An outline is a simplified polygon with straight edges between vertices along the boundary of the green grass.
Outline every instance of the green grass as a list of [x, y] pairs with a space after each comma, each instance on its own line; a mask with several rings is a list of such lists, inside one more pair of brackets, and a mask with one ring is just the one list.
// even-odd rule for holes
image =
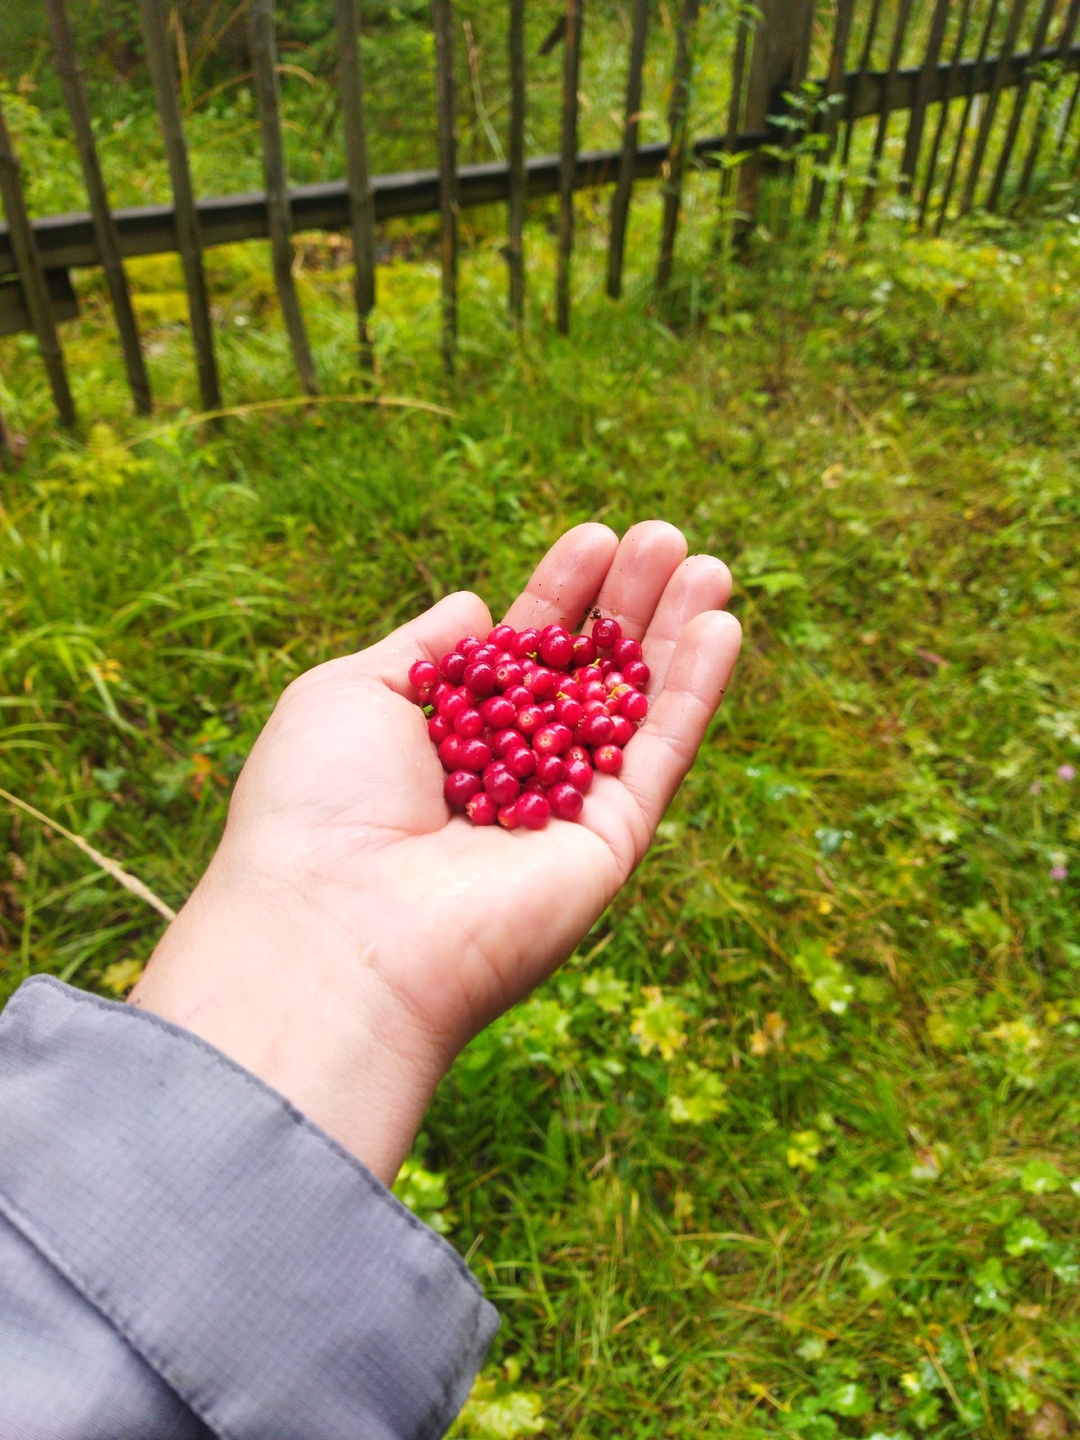
[[[530, 232], [531, 310], [520, 346], [505, 332], [502, 261], [482, 240], [465, 266], [460, 374], [448, 385], [437, 368], [437, 272], [427, 264], [392, 263], [380, 272], [380, 392], [448, 406], [454, 416], [343, 404], [232, 420], [220, 435], [183, 424], [195, 390], [176, 267], [162, 260], [132, 266], [160, 413], [132, 422], [99, 282], [81, 281], [89, 315], [64, 333], [80, 405], [101, 422], [78, 442], [58, 437], [31, 339], [0, 344], [0, 405], [31, 443], [25, 462], [0, 480], [0, 784], [91, 841], [178, 906], [219, 836], [231, 781], [282, 686], [300, 669], [375, 638], [455, 586], [474, 586], [498, 609], [515, 591], [541, 548], [572, 522], [665, 516], [733, 565], [746, 643], [735, 686], [648, 860], [563, 973], [469, 1048], [442, 1089], [420, 1138], [405, 1193], [440, 1221], [503, 1311], [503, 1328], [464, 1434], [561, 1436], [1054, 1436], [1080, 1425], [1080, 1069], [1080, 822], [1067, 766], [1080, 764], [1076, 532], [1080, 509], [1080, 227], [1073, 216], [934, 242], [910, 240], [883, 222], [862, 247], [760, 243], [753, 264], [717, 274], [708, 258], [711, 182], [693, 187], [679, 289], [664, 317], [649, 302], [656, 199], [645, 190], [635, 212], [630, 295], [616, 307], [602, 299], [600, 202], [584, 199], [573, 340], [552, 333], [550, 241], [540, 223]], [[161, 922], [69, 845], [16, 810], [0, 806], [0, 973], [5, 994], [35, 971], [117, 995], [153, 948]], [[227, 400], [268, 400], [295, 389], [262, 246], [210, 255]], [[312, 258], [300, 286], [326, 388], [356, 398], [348, 282]]]

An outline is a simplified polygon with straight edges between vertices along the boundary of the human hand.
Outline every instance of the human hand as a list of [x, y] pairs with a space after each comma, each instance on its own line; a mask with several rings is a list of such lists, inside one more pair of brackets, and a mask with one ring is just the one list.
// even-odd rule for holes
[[467, 1040], [547, 977], [573, 950], [640, 861], [718, 706], [739, 652], [740, 626], [722, 610], [732, 586], [727, 566], [707, 555], [687, 559], [685, 538], [667, 523], [644, 522], [618, 538], [601, 524], [578, 525], [552, 547], [505, 618], [516, 630], [558, 621], [573, 629], [594, 605], [618, 617], [625, 634], [641, 640], [650, 671], [650, 715], [627, 747], [620, 777], [597, 774], [578, 823], [554, 821], [542, 832], [473, 826], [444, 804], [442, 769], [406, 674], [416, 658], [437, 659], [466, 634], [486, 635], [493, 621], [477, 595], [456, 592], [366, 651], [318, 665], [287, 688], [243, 767], [219, 849], [195, 891], [162, 940], [130, 1000], [198, 1034], [264, 1080], [391, 1184], [440, 1079]]

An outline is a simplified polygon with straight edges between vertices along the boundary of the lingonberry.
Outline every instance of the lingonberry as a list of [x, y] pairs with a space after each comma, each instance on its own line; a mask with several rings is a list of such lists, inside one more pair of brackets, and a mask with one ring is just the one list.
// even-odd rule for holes
[[569, 635], [564, 631], [555, 631], [542, 640], [540, 648], [540, 656], [545, 664], [561, 669], [568, 665], [573, 660], [573, 643]]
[[539, 755], [536, 764], [536, 776], [544, 786], [549, 788], [563, 780], [565, 775], [565, 768], [563, 760], [554, 754], [548, 753]]
[[461, 769], [479, 772], [492, 760], [492, 751], [490, 745], [478, 738], [462, 739], [459, 744], [459, 765]]
[[619, 687], [627, 683], [621, 671], [613, 669], [605, 675], [605, 685], [609, 693]]
[[523, 685], [524, 669], [518, 661], [511, 659], [499, 661], [495, 667], [496, 683], [499, 689], [504, 692], [513, 687]]
[[439, 744], [438, 751], [440, 760], [445, 768], [450, 772], [461, 768], [461, 747], [463, 742], [459, 736], [452, 734]]
[[418, 689], [429, 689], [438, 683], [440, 676], [438, 666], [426, 660], [418, 660], [410, 668], [408, 673], [410, 682]]
[[545, 828], [551, 816], [551, 806], [548, 799], [542, 793], [526, 791], [514, 802], [518, 822], [527, 829], [538, 830]]
[[500, 759], [504, 759], [516, 750], [527, 747], [527, 742], [516, 728], [508, 727], [495, 732], [490, 742], [494, 755]]
[[455, 648], [457, 652], [468, 658], [475, 650], [479, 648], [482, 642], [475, 636], [469, 636], [461, 637]]
[[591, 635], [579, 635], [573, 639], [573, 660], [579, 665], [588, 665], [596, 658], [596, 643]]
[[614, 646], [616, 642], [622, 638], [622, 629], [618, 622], [612, 618], [601, 618], [594, 623], [592, 630], [592, 637], [596, 645], [602, 649], [609, 649]]
[[616, 668], [614, 661], [608, 657], [599, 662], [599, 669], [601, 677], [606, 679], [607, 675]]
[[517, 712], [516, 721], [518, 729], [525, 735], [533, 735], [544, 726], [546, 718], [541, 707], [532, 704], [523, 708]]
[[520, 658], [535, 656], [539, 647], [540, 639], [539, 631], [534, 628], [529, 628], [518, 633], [510, 644], [510, 648], [513, 654]]
[[518, 710], [533, 703], [532, 692], [523, 684], [518, 684], [506, 690], [505, 697]]
[[437, 707], [439, 713], [452, 722], [461, 710], [469, 708], [469, 702], [464, 693], [457, 689], [452, 689], [441, 697]]
[[623, 675], [626, 682], [633, 685], [639, 689], [644, 689], [652, 675], [648, 665], [639, 659], [626, 664], [623, 669]]
[[444, 716], [436, 714], [428, 720], [428, 733], [431, 740], [438, 746], [452, 733], [452, 723]]
[[582, 687], [580, 682], [574, 679], [564, 679], [559, 683], [556, 694], [556, 698], [572, 699], [580, 702], [582, 698]]
[[439, 671], [445, 681], [457, 685], [462, 680], [467, 663], [465, 655], [458, 651], [451, 651], [444, 655], [439, 662]]
[[481, 735], [485, 727], [484, 717], [479, 710], [468, 707], [459, 710], [453, 718], [454, 731], [464, 739], [470, 739]]
[[555, 703], [555, 715], [558, 720], [573, 729], [584, 719], [584, 710], [582, 704], [575, 699], [560, 697]]
[[611, 717], [606, 714], [594, 714], [586, 717], [582, 723], [580, 730], [586, 744], [593, 746], [601, 746], [609, 744], [614, 739], [614, 727]]
[[506, 650], [511, 646], [517, 634], [512, 627], [506, 624], [501, 624], [495, 626], [489, 633], [487, 637], [487, 643], [495, 646], [501, 650]]
[[574, 761], [581, 761], [591, 765], [590, 756], [589, 751], [583, 746], [579, 744], [575, 744], [566, 752], [565, 757], [567, 763]]
[[638, 722], [644, 719], [648, 712], [648, 701], [644, 694], [634, 689], [630, 689], [623, 692], [619, 697], [619, 709], [621, 714], [631, 721]]
[[556, 689], [556, 676], [548, 669], [539, 666], [526, 681], [535, 701], [545, 700], [554, 696]]
[[587, 718], [595, 715], [602, 715], [607, 713], [606, 696], [606, 691], [605, 695], [599, 699], [588, 699], [583, 704], [583, 718]]
[[508, 830], [517, 829], [519, 823], [517, 814], [516, 801], [499, 807], [497, 814], [497, 819], [500, 826]]
[[538, 755], [545, 754], [553, 754], [558, 755], [563, 747], [561, 730], [554, 723], [545, 726], [537, 731], [533, 737], [533, 749]]
[[497, 803], [489, 794], [481, 792], [473, 796], [466, 804], [465, 812], [474, 825], [486, 826], [495, 825], [497, 817]]
[[505, 758], [506, 766], [517, 779], [523, 780], [534, 774], [537, 766], [537, 758], [534, 752], [523, 744], [521, 747], [509, 753]]
[[612, 775], [618, 774], [622, 767], [623, 761], [623, 751], [617, 744], [606, 744], [599, 747], [594, 751], [593, 758], [595, 768], [602, 773]]
[[598, 700], [603, 701], [607, 693], [606, 688], [601, 679], [586, 682], [582, 688], [582, 696], [584, 703], [593, 700]]
[[429, 702], [437, 709], [441, 701], [445, 696], [454, 692], [454, 686], [445, 681], [441, 681], [429, 691]]
[[614, 729], [613, 743], [620, 747], [625, 746], [632, 737], [635, 731], [635, 725], [623, 715], [612, 716], [612, 722]]
[[486, 792], [490, 795], [497, 805], [507, 804], [516, 799], [520, 790], [519, 780], [503, 765], [494, 763], [485, 768], [483, 775], [483, 785]]
[[617, 664], [621, 667], [630, 662], [642, 660], [642, 647], [637, 640], [628, 637], [624, 637], [615, 642], [612, 648], [613, 657]]
[[556, 705], [553, 699], [544, 703], [541, 707], [544, 713], [546, 721], [551, 722], [556, 718]]
[[514, 725], [516, 718], [516, 710], [512, 703], [503, 696], [496, 695], [488, 698], [480, 705], [480, 712], [487, 724], [498, 729]]
[[469, 801], [480, 792], [482, 785], [478, 775], [465, 770], [457, 770], [447, 775], [444, 785], [444, 795], [447, 802], [453, 809], [464, 809]]
[[473, 697], [481, 698], [491, 694], [495, 688], [496, 680], [494, 668], [485, 662], [467, 664], [463, 677], [466, 688]]
[[553, 785], [548, 794], [548, 800], [553, 814], [558, 818], [569, 821], [577, 820], [581, 813], [584, 801], [582, 792], [571, 783], [562, 782]]
[[585, 759], [575, 759], [567, 760], [565, 766], [566, 780], [583, 794], [587, 792], [591, 786], [593, 777], [593, 768]]

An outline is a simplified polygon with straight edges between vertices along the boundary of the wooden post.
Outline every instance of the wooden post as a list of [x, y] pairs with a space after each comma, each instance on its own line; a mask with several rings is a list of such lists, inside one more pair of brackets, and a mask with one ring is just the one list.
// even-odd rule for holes
[[996, 210], [1032, 83], [1032, 68], [1041, 61], [1049, 27], [1056, 5], [1056, 0], [1043, 0], [1037, 19], [1030, 50], [1031, 63], [1025, 71], [1015, 95], [1008, 125], [999, 156], [998, 162], [986, 201], [986, 208], [990, 211]]
[[[732, 64], [732, 78], [723, 154], [730, 157], [736, 153], [742, 111], [747, 52], [753, 21], [743, 8], [737, 11], [736, 40]], [[730, 244], [734, 230], [727, 210], [733, 184], [733, 171], [729, 163], [721, 166], [718, 200], [720, 220], [714, 239], [714, 252], [725, 252]]]
[[573, 198], [577, 151], [578, 113], [578, 91], [584, 0], [567, 0], [564, 52], [561, 146], [559, 184], [560, 211], [559, 216], [556, 297], [556, 323], [559, 334], [568, 334], [570, 322], [570, 284], [574, 218]]
[[841, 174], [837, 187], [834, 203], [831, 231], [835, 233], [842, 211], [845, 188], [845, 177], [850, 160], [856, 120], [855, 111], [856, 100], [861, 79], [869, 71], [882, 8], [882, 0], [872, 0], [872, 4], [863, 45], [845, 117], [845, 133], [841, 156]]
[[523, 322], [525, 288], [523, 238], [526, 192], [525, 147], [526, 91], [525, 55], [525, 0], [510, 0], [509, 50], [510, 100], [508, 162], [509, 166], [508, 236], [507, 259], [508, 263], [509, 311], [512, 324], [519, 328]]
[[[744, 117], [744, 128], [752, 134], [768, 130], [768, 118], [782, 108], [784, 91], [802, 79], [797, 73], [801, 57], [805, 52], [808, 20], [807, 7], [813, 7], [814, 0], [759, 0], [757, 6], [760, 16], [754, 39]], [[738, 205], [744, 228], [751, 224], [756, 211], [761, 178], [767, 169], [774, 168], [774, 162], [760, 151], [755, 151], [739, 169]]]
[[963, 54], [971, 14], [972, 0], [963, 0], [950, 65], [950, 73], [945, 94], [940, 104], [936, 127], [925, 174], [918, 216], [918, 227], [921, 231], [924, 224], [936, 174], [941, 145], [948, 119], [950, 102], [957, 92], [954, 77]]
[[139, 0], [147, 57], [163, 134], [173, 196], [177, 240], [183, 268], [202, 404], [206, 410], [219, 410], [222, 404], [213, 341], [213, 334], [202, 257], [202, 243], [176, 86], [176, 76], [169, 52], [163, 0]]
[[678, 19], [669, 111], [669, 150], [663, 196], [661, 235], [656, 281], [657, 290], [661, 293], [667, 288], [671, 277], [684, 181], [690, 92], [693, 63], [693, 34], [699, 11], [699, 0], [683, 0]]
[[650, 0], [634, 0], [626, 89], [625, 119], [617, 180], [611, 206], [606, 290], [609, 296], [615, 300], [621, 295], [626, 231], [633, 187], [642, 95], [642, 78]]
[[456, 163], [456, 110], [453, 62], [453, 23], [452, 0], [433, 0], [435, 45], [442, 273], [442, 351], [444, 367], [449, 375], [454, 372], [457, 329], [458, 209]]
[[877, 185], [890, 117], [892, 111], [897, 77], [913, 0], [899, 0], [898, 10], [876, 134], [859, 216], [860, 228], [867, 223], [876, 202]]
[[909, 194], [913, 186], [918, 166], [929, 93], [936, 71], [945, 34], [951, 0], [936, 0], [932, 16], [924, 59], [916, 85], [916, 91], [909, 117], [898, 188], [901, 195]]
[[[1017, 193], [1021, 198], [1027, 195], [1045, 135], [1050, 113], [1050, 97], [1045, 89], [1025, 161]], [[1080, 15], [1080, 0], [1071, 0], [1056, 50], [1056, 57], [1060, 62], [1069, 51]]]
[[372, 368], [374, 360], [369, 317], [376, 301], [374, 205], [369, 170], [357, 0], [335, 0], [335, 17], [339, 54], [340, 79], [350, 216], [354, 258], [354, 297], [357, 314], [359, 360], [363, 368]]
[[961, 204], [961, 214], [966, 214], [972, 207], [1002, 88], [1007, 65], [1014, 51], [1028, 0], [1013, 0], [1000, 55], [992, 73], [991, 87], [986, 96], [975, 147], [966, 178]]
[[970, 114], [973, 104], [977, 85], [980, 80], [998, 11], [1000, 0], [991, 0], [983, 27], [975, 63], [971, 69], [955, 145], [943, 189], [938, 216], [935, 226], [935, 234], [940, 234], [946, 218], [948, 206], [958, 172]]
[[272, 0], [249, 0], [249, 39], [259, 113], [274, 280], [302, 388], [310, 395], [318, 394], [318, 382], [292, 273], [292, 220], [280, 119], [280, 87]]
[[64, 0], [45, 0], [51, 32], [56, 66], [63, 90], [88, 195], [96, 242], [121, 340], [127, 376], [137, 413], [147, 416], [152, 410], [151, 392], [137, 325], [123, 267], [118, 239], [99, 163], [86, 97], [82, 73]]
[[[854, 9], [854, 0], [839, 0], [825, 91], [826, 102], [842, 92], [844, 71]], [[827, 182], [825, 173], [834, 151], [838, 124], [837, 105], [828, 103], [822, 121], [822, 132], [825, 138], [825, 144], [818, 158], [807, 208], [807, 219], [815, 225], [820, 218]]]
[[13, 252], [29, 312], [61, 422], [68, 429], [77, 425], [77, 414], [69, 386], [62, 352], [50, 303], [41, 260], [25, 202], [18, 159], [13, 148], [3, 112], [0, 105], [0, 198], [3, 202]]

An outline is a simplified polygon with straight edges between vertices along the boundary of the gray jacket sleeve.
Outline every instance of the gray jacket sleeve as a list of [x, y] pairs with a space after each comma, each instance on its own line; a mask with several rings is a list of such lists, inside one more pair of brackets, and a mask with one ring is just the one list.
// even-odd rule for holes
[[411, 1214], [356, 1160], [264, 1084], [196, 1037], [146, 1013], [37, 977], [22, 985], [0, 1016], [0, 1435], [6, 1440], [419, 1440], [441, 1435], [462, 1405], [498, 1320], [457, 1253]]

